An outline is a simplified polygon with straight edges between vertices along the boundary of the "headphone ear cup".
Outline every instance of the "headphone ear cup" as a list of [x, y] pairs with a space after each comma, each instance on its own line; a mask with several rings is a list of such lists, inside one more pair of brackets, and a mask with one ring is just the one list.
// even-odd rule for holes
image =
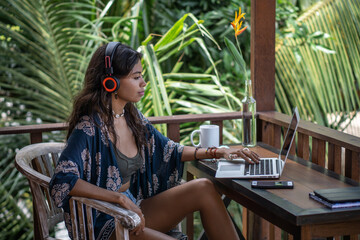
[[115, 77], [113, 76], [109, 76], [104, 79], [102, 83], [104, 88], [105, 88], [106, 91], [111, 93], [117, 91], [119, 88], [120, 84], [119, 80]]

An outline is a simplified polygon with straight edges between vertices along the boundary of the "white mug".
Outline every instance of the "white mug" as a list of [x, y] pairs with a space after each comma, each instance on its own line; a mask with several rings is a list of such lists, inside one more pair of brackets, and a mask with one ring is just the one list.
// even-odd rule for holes
[[[219, 147], [219, 126], [217, 125], [201, 125], [200, 128], [200, 130], [194, 130], [191, 134], [191, 142], [193, 146], [198, 147], [206, 148], [211, 147]], [[199, 140], [199, 144], [194, 144], [193, 138], [196, 133], [199, 133], [200, 135]]]

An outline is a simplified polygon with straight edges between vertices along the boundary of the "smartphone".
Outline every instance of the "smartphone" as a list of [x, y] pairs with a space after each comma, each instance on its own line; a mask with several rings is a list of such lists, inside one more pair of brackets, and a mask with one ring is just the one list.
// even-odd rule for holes
[[253, 181], [252, 180], [251, 185], [253, 188], [270, 189], [291, 189], [295, 186], [294, 185], [292, 181], [281, 181], [277, 180], [275, 181]]

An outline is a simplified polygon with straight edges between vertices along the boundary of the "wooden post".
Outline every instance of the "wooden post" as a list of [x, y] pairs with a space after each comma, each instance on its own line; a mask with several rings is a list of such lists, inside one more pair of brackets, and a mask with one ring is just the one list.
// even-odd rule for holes
[[275, 111], [275, 18], [276, 0], [251, 0], [251, 78], [253, 82], [253, 95], [257, 102], [257, 111]]
[[[253, 95], [257, 102], [257, 111], [275, 111], [275, 28], [276, 0], [251, 0], [251, 75], [253, 90]], [[267, 222], [252, 212], [249, 212], [247, 221], [248, 225], [247, 237], [251, 236], [264, 237], [269, 234], [269, 226]]]
[[42, 142], [42, 132], [32, 132], [34, 133], [30, 133], [30, 142], [31, 144], [40, 143]]
[[180, 124], [178, 123], [170, 123], [168, 124], [167, 125], [167, 137], [172, 140], [176, 142], [179, 142], [180, 140]]
[[219, 144], [222, 145], [223, 143], [223, 121], [211, 121], [210, 123], [214, 125], [218, 125], [219, 127]]

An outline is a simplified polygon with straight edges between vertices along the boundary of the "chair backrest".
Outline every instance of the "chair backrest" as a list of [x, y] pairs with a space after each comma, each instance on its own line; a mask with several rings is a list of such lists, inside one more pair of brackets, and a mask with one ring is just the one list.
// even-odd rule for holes
[[[63, 213], [62, 209], [58, 208], [50, 196], [49, 188], [49, 184], [60, 155], [65, 146], [65, 143], [39, 143], [29, 145], [19, 150], [16, 156], [15, 164], [17, 169], [28, 179], [33, 199], [34, 235], [34, 239], [52, 239], [49, 235], [49, 230], [53, 228], [57, 223], [63, 221]], [[70, 200], [70, 214], [73, 221], [72, 232], [74, 239], [95, 239], [94, 234], [93, 218], [91, 208], [95, 209], [114, 217], [115, 225], [116, 239], [129, 239], [129, 229], [133, 229], [141, 223], [140, 217], [135, 213], [131, 211], [110, 203], [96, 200], [73, 196]], [[181, 235], [179, 239], [184, 239]]]
[[15, 163], [17, 169], [28, 179], [33, 199], [34, 235], [34, 239], [51, 239], [49, 236], [49, 230], [53, 228], [57, 224], [63, 220], [63, 214], [62, 209], [58, 208], [50, 196], [49, 188], [49, 184], [60, 154], [65, 147], [65, 143], [39, 143], [27, 146], [18, 151]]

